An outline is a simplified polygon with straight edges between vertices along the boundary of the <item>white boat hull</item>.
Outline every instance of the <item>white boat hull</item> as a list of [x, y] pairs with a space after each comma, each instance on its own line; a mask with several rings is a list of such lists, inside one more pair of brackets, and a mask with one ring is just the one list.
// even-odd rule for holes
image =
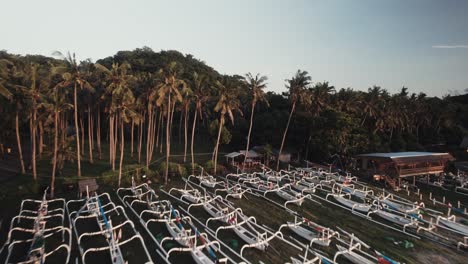
[[466, 226], [460, 223], [455, 222], [442, 218], [440, 218], [439, 221], [441, 223], [445, 226], [458, 232], [464, 234], [462, 235], [468, 236], [468, 226]]
[[[374, 262], [354, 252], [350, 252], [348, 253], [344, 253], [343, 256], [347, 259], [353, 263], [358, 264], [374, 264]], [[337, 245], [337, 247], [339, 251], [343, 251], [347, 249], [339, 245]]]
[[338, 202], [347, 207], [360, 212], [363, 213], [368, 213], [371, 207], [371, 205], [368, 205], [352, 201], [353, 200], [346, 199], [340, 196], [334, 196], [334, 197]]

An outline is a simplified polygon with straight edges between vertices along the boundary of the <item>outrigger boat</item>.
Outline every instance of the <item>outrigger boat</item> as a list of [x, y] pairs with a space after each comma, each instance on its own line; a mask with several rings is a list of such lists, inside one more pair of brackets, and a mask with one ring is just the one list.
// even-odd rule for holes
[[332, 230], [326, 227], [320, 225], [305, 218], [302, 219], [302, 221], [298, 221], [296, 216], [294, 222], [287, 221], [287, 224], [280, 226], [280, 231], [283, 227], [287, 227], [299, 236], [305, 239], [309, 242], [309, 246], [316, 244], [323, 246], [329, 246], [331, 242], [331, 238], [335, 236], [339, 236], [338, 232]]
[[219, 192], [226, 192], [227, 194], [225, 197], [225, 199], [229, 197], [231, 197], [235, 199], [241, 199], [243, 195], [247, 190], [243, 190], [241, 186], [238, 184], [237, 184], [230, 187], [227, 184], [227, 187], [222, 189], [217, 189], [215, 190], [215, 194]]
[[[187, 216], [181, 216], [178, 210], [174, 209], [169, 201], [165, 200], [160, 200], [152, 188], [144, 183], [136, 187], [132, 179], [132, 188], [121, 188], [117, 190], [117, 195], [125, 205], [129, 207], [138, 218], [152, 239], [160, 247], [156, 251], [168, 264], [171, 253], [188, 251], [195, 262], [201, 264], [227, 263], [227, 259], [224, 254], [220, 249], [219, 241], [210, 242], [206, 234], [199, 232], [197, 228], [193, 225], [191, 218]], [[164, 223], [171, 237], [166, 237], [161, 240], [157, 239], [148, 227], [149, 224], [155, 222]], [[161, 245], [166, 241], [174, 240], [183, 247], [180, 248], [175, 247], [167, 251]], [[218, 258], [215, 251], [220, 253], [225, 258]], [[200, 241], [201, 245], [196, 244]]]
[[[0, 255], [6, 246], [8, 246], [8, 252], [4, 263], [25, 263], [38, 264], [45, 263], [50, 255], [52, 255], [60, 250], [66, 251], [66, 257], [62, 259], [64, 263], [68, 263], [71, 251], [71, 241], [72, 237], [71, 230], [63, 225], [65, 209], [65, 199], [59, 199], [47, 200], [46, 198], [48, 187], [44, 192], [42, 200], [33, 200], [27, 199], [22, 201], [21, 206], [20, 213], [11, 220], [10, 229], [5, 243], [0, 249]], [[10, 259], [14, 250], [20, 248], [25, 248], [24, 245], [29, 249], [22, 256], [22, 260], [12, 260]], [[32, 235], [32, 238], [23, 240], [12, 240], [12, 233], [23, 233], [22, 238], [25, 238], [24, 234]], [[46, 251], [46, 242], [55, 240], [47, 240], [53, 236], [61, 236], [61, 242], [55, 245], [51, 244], [47, 244], [48, 251]], [[15, 226], [22, 220], [33, 220], [32, 228], [29, 227], [30, 221], [27, 222], [28, 227]], [[34, 206], [38, 205], [36, 210], [23, 209], [24, 204], [31, 204]], [[61, 206], [59, 208], [53, 209], [49, 208], [50, 204], [58, 202]], [[55, 222], [50, 219], [60, 219], [61, 224], [53, 226], [47, 225]]]
[[377, 201], [385, 205], [390, 209], [396, 211], [398, 211], [404, 213], [409, 213], [414, 212], [420, 209], [424, 205], [411, 205], [400, 203], [397, 201], [388, 199], [388, 197], [385, 197]]
[[315, 193], [315, 184], [311, 183], [306, 183], [308, 182], [302, 180], [300, 181], [299, 181], [291, 183], [291, 187], [296, 190], [302, 193], [307, 193], [312, 194], [310, 193]]
[[349, 199], [344, 198], [344, 195], [335, 194], [331, 195], [340, 203], [345, 206], [352, 209], [354, 212], [354, 210], [362, 213], [366, 213], [367, 214], [371, 207], [371, 205], [369, 204], [361, 203], [353, 201]]
[[301, 198], [305, 197], [300, 193], [294, 191], [290, 189], [289, 190], [286, 188], [281, 188], [275, 191], [275, 192], [278, 196], [287, 201], [290, 201], [295, 204], [299, 206], [301, 206], [304, 200], [304, 199]]
[[451, 215], [453, 216], [445, 218], [441, 216], [438, 216], [436, 222], [438, 225], [439, 223], [446, 227], [459, 233], [465, 236], [468, 236], [468, 226], [465, 225], [456, 221], [455, 215]]
[[[122, 206], [116, 206], [111, 200], [109, 194], [106, 193], [99, 195], [90, 196], [87, 191], [87, 198], [79, 200], [72, 200], [67, 203], [67, 208], [70, 213], [70, 205], [77, 203], [83, 204], [78, 211], [72, 211], [69, 215], [77, 240], [78, 247], [80, 251], [82, 263], [85, 264], [87, 255], [93, 253], [101, 251], [109, 251], [112, 263], [117, 264], [123, 264], [127, 263], [121, 250], [121, 246], [133, 240], [138, 240], [145, 254], [146, 260], [144, 263], [153, 263], [142, 237], [136, 230], [132, 221], [129, 220]], [[84, 232], [78, 229], [78, 222], [84, 219], [95, 219], [99, 230], [92, 232]], [[93, 237], [103, 236], [108, 244], [100, 248], [86, 247], [82, 239], [85, 237], [93, 238]], [[122, 228], [129, 227], [133, 236], [122, 241]], [[114, 225], [110, 217], [111, 213], [119, 217], [124, 219]], [[103, 203], [102, 200], [105, 196], [107, 202]]]
[[372, 260], [370, 260], [363, 256], [351, 250], [349, 250], [342, 246], [338, 245], [336, 245], [338, 250], [341, 252], [343, 252], [342, 255], [347, 259], [353, 263], [358, 264], [374, 264], [376, 263]]

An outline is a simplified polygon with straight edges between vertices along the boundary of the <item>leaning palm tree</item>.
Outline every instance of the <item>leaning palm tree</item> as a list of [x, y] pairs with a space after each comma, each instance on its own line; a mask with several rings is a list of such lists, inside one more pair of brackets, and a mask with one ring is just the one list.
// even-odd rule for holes
[[67, 66], [67, 71], [62, 76], [63, 80], [61, 86], [68, 86], [73, 85], [73, 96], [75, 132], [76, 143], [77, 155], [77, 174], [79, 178], [81, 175], [81, 160], [79, 132], [78, 119], [78, 113], [77, 92], [78, 88], [82, 89], [86, 88], [88, 89], [92, 89], [92, 87], [88, 81], [87, 81], [78, 64], [74, 52], [73, 55], [68, 51], [67, 56], [63, 55], [60, 51], [56, 51], [52, 54], [59, 57], [64, 60]]
[[231, 83], [227, 77], [221, 81], [217, 80], [215, 84], [218, 89], [219, 93], [219, 98], [217, 103], [215, 106], [214, 111], [220, 113], [219, 120], [219, 125], [217, 139], [213, 154], [214, 169], [214, 173], [216, 173], [217, 166], [218, 152], [221, 134], [226, 118], [227, 113], [233, 125], [234, 123], [234, 116], [233, 112], [237, 111], [241, 113], [240, 108], [240, 103], [237, 97], [237, 88]]
[[289, 91], [289, 98], [291, 102], [291, 108], [285, 131], [284, 130], [281, 146], [278, 155], [277, 160], [277, 164], [276, 169], [279, 170], [280, 159], [283, 149], [286, 137], [289, 127], [292, 116], [295, 111], [298, 102], [305, 102], [310, 101], [310, 97], [308, 95], [307, 90], [311, 82], [311, 77], [309, 76], [307, 71], [298, 70], [295, 75], [290, 79], [286, 80], [286, 87]]
[[182, 96], [179, 90], [186, 86], [186, 82], [178, 78], [178, 75], [180, 70], [175, 62], [171, 62], [167, 67], [159, 72], [162, 78], [162, 82], [157, 86], [158, 96], [159, 96], [156, 102], [158, 106], [166, 105], [166, 155], [165, 178], [165, 184], [167, 184], [169, 172], [170, 146], [171, 140], [170, 138], [172, 123], [173, 110], [175, 106], [176, 102], [182, 102]]
[[251, 108], [250, 124], [247, 139], [246, 150], [244, 158], [243, 169], [245, 168], [245, 164], [247, 159], [247, 154], [249, 150], [250, 140], [253, 125], [253, 121], [255, 109], [257, 102], [265, 102], [269, 107], [269, 104], [264, 91], [266, 87], [266, 82], [268, 78], [266, 76], [262, 76], [258, 73], [254, 78], [251, 73], [247, 73], [243, 83], [249, 88], [252, 97]]
[[205, 102], [208, 98], [208, 95], [206, 91], [206, 79], [204, 75], [200, 75], [194, 71], [193, 76], [193, 81], [192, 79], [194, 90], [193, 99], [195, 103], [194, 116], [192, 128], [191, 143], [191, 155], [192, 171], [193, 174], [195, 169], [194, 156], [194, 145], [195, 131], [197, 120], [198, 114], [201, 120], [203, 118], [202, 111], [203, 106]]

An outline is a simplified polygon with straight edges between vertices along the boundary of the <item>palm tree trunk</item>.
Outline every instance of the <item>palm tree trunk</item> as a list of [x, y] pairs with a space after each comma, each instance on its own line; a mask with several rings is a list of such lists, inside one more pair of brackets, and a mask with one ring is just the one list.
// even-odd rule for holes
[[279, 170], [280, 159], [280, 155], [281, 156], [285, 141], [288, 130], [292, 116], [295, 110], [296, 104], [296, 102], [294, 102], [291, 109], [287, 124], [286, 128], [284, 132], [280, 149], [278, 155], [277, 159], [277, 163], [276, 170]]
[[187, 150], [188, 140], [188, 136], [187, 132], [188, 128], [188, 119], [189, 111], [188, 105], [185, 110], [184, 130], [184, 163], [186, 162]]
[[113, 150], [112, 167], [113, 170], [115, 170], [116, 153], [118, 140], [118, 125], [119, 119], [118, 114], [114, 119], [114, 126], [113, 131], [114, 133], [113, 138], [114, 140], [113, 145], [114, 143]]
[[95, 163], [93, 161], [92, 141], [92, 134], [91, 121], [91, 109], [89, 105], [88, 106], [88, 132], [89, 150], [89, 159], [91, 164]]
[[185, 109], [180, 111], [179, 124], [179, 128], [178, 139], [179, 145], [181, 144], [182, 136], [182, 122], [184, 121], [183, 118], [183, 114], [184, 116], [183, 111], [186, 109], [184, 108]]
[[[150, 145], [151, 143], [151, 159], [154, 153], [155, 143], [157, 149], [158, 143], [156, 137], [155, 138], [156, 133], [156, 129], [160, 129], [158, 128], [157, 127], [158, 123], [157, 116], [158, 118], [157, 111], [154, 111], [151, 118], [152, 118], [152, 126], [151, 131], [152, 135]], [[156, 139], [156, 144], [155, 142]]]
[[141, 164], [141, 152], [142, 146], [143, 130], [143, 126], [145, 119], [145, 113], [143, 113], [142, 118], [142, 120], [138, 126], [139, 130], [139, 137], [138, 154], [138, 163]]
[[250, 124], [247, 138], [247, 142], [245, 155], [243, 164], [242, 169], [243, 170], [245, 169], [245, 165], [247, 158], [247, 154], [249, 150], [250, 140], [253, 123], [253, 120], [255, 107], [255, 103], [253, 101], [252, 103], [252, 108], [250, 120]]
[[109, 121], [109, 164], [112, 165], [112, 160], [113, 155], [112, 152], [114, 139], [113, 141], [113, 127], [114, 129], [113, 120], [114, 119], [113, 114], [110, 114]]
[[150, 145], [152, 141], [151, 136], [152, 138], [152, 119], [153, 121], [152, 115], [152, 111], [150, 107], [148, 110], [148, 125], [147, 132], [146, 151], [146, 166], [148, 167], [150, 162], [151, 156], [151, 147]]
[[122, 171], [124, 152], [124, 122], [121, 116], [120, 118], [121, 137], [120, 150], [120, 156], [119, 171], [119, 175], [118, 184], [119, 188], [121, 185]]
[[22, 174], [24, 174], [26, 173], [24, 161], [22, 151], [21, 141], [20, 137], [19, 126], [19, 111], [17, 110], [16, 112], [15, 123], [16, 137], [17, 141], [17, 145], [21, 169]]
[[197, 119], [197, 116], [198, 112], [196, 108], [195, 111], [193, 123], [192, 129], [191, 144], [191, 151], [192, 169], [192, 170], [193, 175], [195, 170], [194, 155], [194, 143], [195, 131]]
[[[159, 152], [162, 153], [163, 144], [164, 132], [164, 124], [163, 117], [161, 114], [160, 119], [160, 121], [158, 129], [158, 136], [156, 137], [159, 137], [159, 133], [160, 133], [160, 137], [159, 146], [160, 149]], [[159, 128], [160, 126], [160, 130]]]
[[32, 154], [32, 166], [33, 178], [36, 182], [37, 178], [36, 161], [36, 106], [34, 102], [33, 104], [32, 123], [32, 151], [31, 156]]
[[50, 184], [51, 190], [51, 196], [54, 197], [55, 183], [55, 179], [57, 164], [58, 141], [58, 111], [55, 111], [54, 115], [54, 149], [53, 164], [51, 182], [51, 186]]
[[170, 147], [170, 132], [171, 112], [171, 95], [169, 92], [168, 101], [168, 111], [166, 127], [166, 163], [165, 180], [165, 184], [167, 184], [168, 180], [169, 167]]
[[99, 155], [99, 159], [102, 159], [101, 144], [101, 130], [100, 113], [100, 109], [98, 106], [97, 121], [97, 146]]
[[94, 136], [95, 138], [94, 128], [95, 130], [94, 116], [95, 115], [91, 114], [91, 122], [90, 120], [91, 126], [90, 125], [91, 133], [91, 148], [94, 152], [95, 147], [94, 140], [95, 142]]
[[77, 95], [77, 84], [75, 81], [74, 90], [74, 109], [75, 129], [76, 138], [77, 158], [77, 174], [79, 178], [81, 175], [81, 166], [80, 162], [81, 157], [80, 156], [80, 142], [79, 135], [78, 118], [78, 114]]
[[44, 143], [43, 144], [44, 140], [44, 135], [43, 137], [44, 131], [42, 121], [41, 121], [37, 124], [39, 124], [39, 158], [42, 158], [43, 149]]
[[222, 117], [220, 117], [219, 128], [218, 132], [217, 141], [215, 146], [214, 155], [214, 175], [216, 175], [217, 167], [217, 163], [218, 151], [219, 145], [221, 134], [224, 118]]
[[135, 123], [133, 118], [132, 120], [131, 129], [131, 158], [133, 158], [134, 148], [134, 127]]
[[83, 150], [83, 154], [84, 156], [85, 148], [85, 131], [83, 117], [81, 113], [80, 116], [80, 120], [81, 136], [81, 149]]

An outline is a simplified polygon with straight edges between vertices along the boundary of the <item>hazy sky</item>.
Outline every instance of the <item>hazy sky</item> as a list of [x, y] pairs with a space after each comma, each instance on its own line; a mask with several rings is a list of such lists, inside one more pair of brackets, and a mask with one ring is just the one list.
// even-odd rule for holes
[[149, 46], [155, 51], [173, 49], [192, 54], [222, 73], [232, 74], [259, 73], [269, 76], [269, 89], [276, 91], [284, 90], [284, 79], [289, 78], [298, 69], [308, 70], [314, 82], [327, 80], [337, 88], [348, 87], [365, 90], [375, 84], [394, 92], [404, 85], [410, 88], [410, 92], [421, 92], [439, 96], [455, 90], [462, 91], [468, 87], [468, 1], [460, 0], [326, 0], [321, 1], [311, 0], [247, 0], [137, 1], [39, 0], [1, 0], [2, 14], [0, 18], [0, 48], [13, 53], [51, 55], [54, 50], [76, 52], [80, 59], [90, 58], [94, 60], [115, 54], [118, 50], [132, 50], [138, 47]]

